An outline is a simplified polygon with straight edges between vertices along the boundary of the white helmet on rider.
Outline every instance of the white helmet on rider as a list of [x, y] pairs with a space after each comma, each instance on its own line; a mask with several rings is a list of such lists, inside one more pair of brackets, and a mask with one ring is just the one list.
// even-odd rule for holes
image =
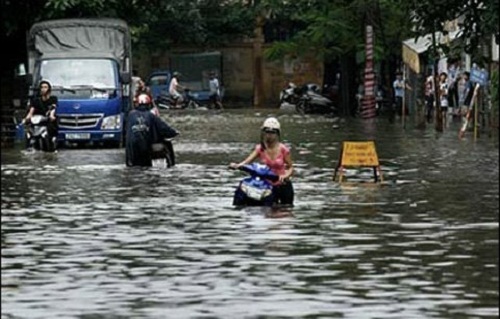
[[269, 117], [263, 122], [262, 127], [261, 126], [262, 131], [267, 131], [274, 132], [278, 134], [280, 133], [281, 127], [279, 121], [274, 117]]
[[151, 103], [151, 99], [149, 95], [147, 94], [140, 94], [137, 98], [137, 104], [140, 105], [150, 105]]

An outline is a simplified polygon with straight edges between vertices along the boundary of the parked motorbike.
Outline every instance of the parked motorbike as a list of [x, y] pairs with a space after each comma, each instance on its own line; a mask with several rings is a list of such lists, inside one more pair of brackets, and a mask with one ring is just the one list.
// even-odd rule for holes
[[152, 146], [152, 167], [159, 168], [169, 168], [175, 165], [175, 155], [172, 142], [172, 139], [165, 139], [160, 143], [154, 143]]
[[184, 98], [182, 103], [180, 106], [176, 106], [176, 102], [174, 98], [168, 93], [160, 93], [155, 101], [156, 105], [160, 108], [165, 109], [195, 109], [200, 108], [200, 104], [196, 101], [193, 95], [191, 94], [189, 89], [185, 89], [183, 97]]
[[299, 100], [299, 96], [295, 93], [296, 86], [293, 82], [289, 82], [286, 88], [282, 89], [280, 93], [280, 106], [283, 107], [285, 103], [296, 106]]
[[56, 149], [56, 137], [49, 134], [48, 127], [49, 118], [45, 116], [41, 115], [33, 115], [27, 127], [26, 132], [26, 136], [28, 148], [39, 150], [47, 152], [54, 152]]
[[293, 83], [290, 82], [287, 87], [280, 92], [280, 104], [286, 103], [294, 105], [297, 112], [301, 114], [337, 114], [337, 108], [329, 98], [321, 94], [321, 90], [318, 85], [311, 83], [298, 87]]
[[238, 169], [251, 175], [241, 180], [234, 194], [233, 201], [233, 206], [272, 206], [273, 202], [273, 195], [272, 191], [273, 187], [270, 181], [275, 181], [279, 179], [277, 175], [273, 173], [269, 167], [265, 165], [256, 163], [250, 163], [252, 164], [242, 165]]

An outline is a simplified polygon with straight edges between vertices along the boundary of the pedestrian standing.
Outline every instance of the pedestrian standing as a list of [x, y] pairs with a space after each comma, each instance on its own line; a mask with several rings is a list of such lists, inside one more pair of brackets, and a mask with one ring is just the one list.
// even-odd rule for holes
[[447, 71], [448, 91], [448, 111], [450, 115], [455, 114], [458, 107], [458, 83], [460, 72], [460, 70], [457, 59], [449, 59], [449, 63]]
[[396, 75], [396, 80], [393, 82], [394, 96], [395, 99], [394, 102], [396, 106], [396, 110], [397, 114], [402, 115], [402, 111], [404, 92], [404, 82], [402, 78], [402, 74], [403, 73], [399, 72]]
[[212, 71], [210, 74], [209, 86], [210, 90], [210, 100], [213, 106], [217, 109], [218, 109], [222, 110], [223, 108], [221, 101], [221, 99], [220, 84], [215, 72]]
[[431, 123], [433, 118], [434, 108], [435, 99], [434, 95], [435, 91], [435, 83], [434, 79], [433, 70], [429, 70], [428, 75], [425, 82], [425, 91], [426, 113], [426, 118], [428, 123]]
[[471, 108], [472, 99], [474, 90], [474, 87], [472, 82], [470, 79], [470, 73], [466, 71], [463, 74], [463, 89], [460, 95], [462, 96], [462, 103], [460, 106], [460, 113], [462, 117], [463, 121], [463, 124], [469, 120], [467, 119], [471, 117], [470, 116], [469, 112]]
[[448, 110], [449, 103], [448, 96], [448, 88], [447, 73], [443, 72], [440, 74], [439, 81], [439, 92], [440, 110], [442, 115], [443, 127], [444, 129], [446, 126], [447, 122], [447, 118], [446, 118]]

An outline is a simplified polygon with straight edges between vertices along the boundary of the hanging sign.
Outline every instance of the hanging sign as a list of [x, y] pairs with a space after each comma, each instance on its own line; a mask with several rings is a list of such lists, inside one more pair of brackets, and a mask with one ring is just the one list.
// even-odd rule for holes
[[485, 70], [476, 69], [472, 69], [470, 73], [470, 81], [474, 83], [478, 83], [480, 85], [484, 87], [487, 84], [488, 80], [488, 72]]

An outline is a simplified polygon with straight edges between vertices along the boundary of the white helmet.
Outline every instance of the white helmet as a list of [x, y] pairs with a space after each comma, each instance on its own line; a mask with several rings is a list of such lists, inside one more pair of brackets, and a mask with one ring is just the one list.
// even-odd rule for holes
[[267, 129], [280, 131], [280, 124], [278, 120], [274, 117], [268, 117], [263, 123], [261, 128], [263, 130]]
[[151, 104], [151, 98], [146, 94], [140, 94], [137, 99], [138, 104], [140, 105], [144, 104], [147, 105]]

